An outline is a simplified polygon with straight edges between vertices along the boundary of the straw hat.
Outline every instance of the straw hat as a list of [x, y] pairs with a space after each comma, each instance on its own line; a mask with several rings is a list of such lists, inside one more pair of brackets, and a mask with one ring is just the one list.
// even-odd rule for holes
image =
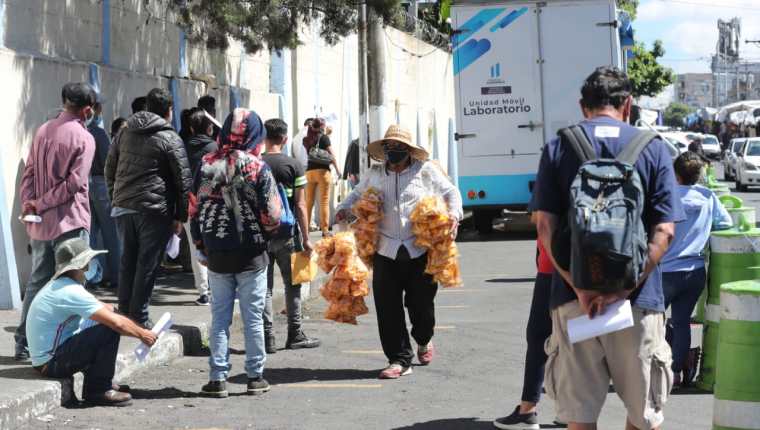
[[72, 238], [61, 243], [56, 250], [55, 255], [56, 264], [53, 279], [56, 279], [65, 273], [72, 270], [82, 270], [86, 268], [94, 257], [101, 254], [107, 253], [107, 251], [100, 251], [92, 250], [86, 241], [80, 238]]
[[428, 151], [414, 143], [410, 132], [397, 125], [391, 125], [388, 129], [383, 139], [372, 142], [368, 145], [368, 151], [370, 156], [374, 159], [381, 162], [385, 162], [385, 154], [382, 145], [388, 141], [393, 141], [401, 143], [408, 147], [412, 158], [422, 161], [426, 161], [429, 157]]

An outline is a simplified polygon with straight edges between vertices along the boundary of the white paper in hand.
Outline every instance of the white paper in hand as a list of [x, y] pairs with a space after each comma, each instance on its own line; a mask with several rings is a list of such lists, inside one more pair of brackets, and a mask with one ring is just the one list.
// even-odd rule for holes
[[[172, 324], [171, 314], [169, 312], [165, 312], [151, 330], [153, 333], [157, 335], [157, 340], [165, 332], [171, 328]], [[152, 348], [143, 343], [140, 343], [135, 350], [135, 354], [139, 362], [143, 362], [149, 353]]]
[[174, 260], [179, 254], [180, 248], [180, 240], [181, 242], [179, 235], [173, 234], [170, 240], [167, 245], [166, 250], [167, 255]]
[[572, 344], [628, 328], [633, 326], [633, 318], [631, 306], [629, 300], [622, 300], [606, 306], [603, 315], [598, 315], [591, 319], [586, 315], [568, 320], [568, 333], [569, 339]]

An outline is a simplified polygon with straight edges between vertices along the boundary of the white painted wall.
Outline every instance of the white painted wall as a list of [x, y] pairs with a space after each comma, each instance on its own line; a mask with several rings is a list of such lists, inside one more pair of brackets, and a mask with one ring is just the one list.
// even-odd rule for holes
[[[16, 218], [19, 212], [18, 189], [24, 162], [35, 131], [60, 106], [60, 88], [68, 81], [88, 81], [90, 63], [99, 63], [105, 127], [117, 116], [129, 117], [131, 100], [155, 87], [169, 88], [170, 78], [180, 76], [180, 30], [174, 23], [176, 18], [162, 6], [168, 0], [156, 0], [146, 7], [144, 0], [110, 0], [110, 64], [103, 64], [103, 6], [107, 0], [5, 0], [4, 16], [0, 17], [4, 36], [0, 43], [0, 77], [3, 83], [5, 103], [0, 104], [0, 135], [5, 143], [0, 161], [10, 219], [1, 220], [11, 225], [19, 276], [22, 284], [26, 282], [30, 269], [26, 232]], [[295, 133], [305, 118], [319, 115], [332, 117], [332, 140], [342, 165], [350, 139], [359, 137], [358, 98], [358, 43], [356, 35], [350, 36], [333, 46], [326, 45], [318, 36], [318, 28], [304, 26], [301, 30], [304, 44], [289, 52], [292, 72], [285, 73], [292, 96], [284, 101], [293, 118], [286, 118]], [[417, 111], [419, 115], [421, 143], [433, 153], [432, 140], [437, 131], [441, 165], [446, 166], [448, 120], [454, 113], [451, 55], [392, 28], [386, 30], [388, 102], [383, 108], [383, 123], [393, 124], [399, 116], [401, 124], [417, 135]], [[194, 106], [198, 96], [208, 93], [216, 97], [219, 119], [223, 120], [229, 111], [230, 86], [241, 88], [241, 105], [254, 109], [265, 119], [278, 116], [278, 95], [270, 93], [270, 54], [266, 51], [253, 55], [245, 54], [240, 44], [233, 42], [226, 52], [187, 43], [185, 56], [189, 78], [179, 79], [179, 103], [182, 108]], [[197, 79], [209, 75], [216, 77], [213, 89]]]

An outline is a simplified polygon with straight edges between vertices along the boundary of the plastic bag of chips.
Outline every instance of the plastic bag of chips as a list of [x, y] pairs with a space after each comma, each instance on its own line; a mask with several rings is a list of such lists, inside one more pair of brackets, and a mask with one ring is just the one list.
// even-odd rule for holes
[[377, 250], [378, 228], [378, 224], [383, 218], [383, 204], [381, 192], [374, 188], [368, 188], [357, 202], [352, 208], [352, 212], [357, 218], [355, 222], [351, 226], [356, 238], [358, 255], [367, 266], [371, 266], [373, 257]]
[[462, 283], [458, 261], [458, 251], [454, 239], [451, 235], [452, 220], [449, 214], [445, 203], [440, 197], [430, 196], [422, 199], [417, 205], [410, 216], [412, 230], [416, 237], [415, 245], [427, 250], [427, 260], [426, 273], [433, 275], [434, 280], [439, 283], [445, 288], [462, 286]]
[[329, 268], [326, 272], [330, 273], [328, 280], [321, 289], [322, 296], [328, 301], [329, 305], [325, 313], [325, 318], [338, 322], [344, 323], [357, 324], [357, 316], [369, 313], [363, 298], [370, 292], [367, 282], [369, 275], [369, 270], [359, 257], [357, 253], [357, 244], [353, 232], [344, 232], [321, 240], [315, 247], [318, 257], [318, 263], [322, 269]]

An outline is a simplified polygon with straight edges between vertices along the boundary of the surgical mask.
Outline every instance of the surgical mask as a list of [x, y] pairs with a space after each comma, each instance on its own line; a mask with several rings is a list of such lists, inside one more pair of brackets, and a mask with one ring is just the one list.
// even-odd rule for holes
[[385, 151], [386, 158], [391, 165], [397, 165], [405, 161], [410, 155], [408, 150], [402, 149], [391, 149]]
[[85, 127], [89, 127], [93, 121], [95, 117], [94, 112], [91, 112], [91, 114], [85, 117], [84, 122]]
[[86, 281], [90, 282], [98, 277], [100, 271], [100, 267], [99, 263], [95, 260], [91, 260], [88, 266], [88, 270], [85, 273], [85, 277]]

